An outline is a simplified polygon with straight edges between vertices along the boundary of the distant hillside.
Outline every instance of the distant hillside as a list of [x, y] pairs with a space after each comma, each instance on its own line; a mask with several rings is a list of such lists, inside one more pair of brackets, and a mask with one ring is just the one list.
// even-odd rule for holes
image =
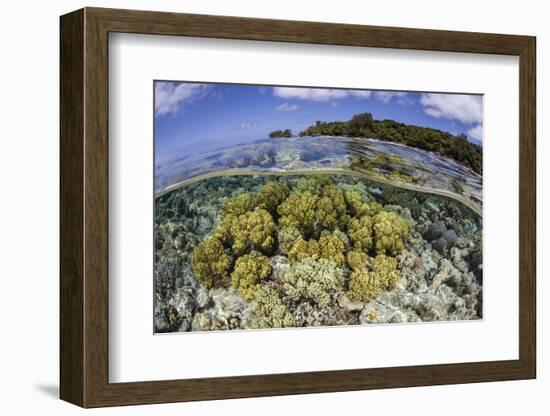
[[467, 166], [478, 174], [482, 174], [482, 147], [467, 140], [466, 136], [462, 135], [455, 136], [449, 133], [440, 130], [412, 125], [408, 125], [391, 120], [375, 120], [370, 112], [354, 115], [351, 120], [343, 122], [325, 122], [317, 121], [315, 125], [311, 126], [299, 133], [299, 136], [319, 136], [323, 135], [334, 136], [369, 137], [402, 144], [436, 153], [455, 160]]

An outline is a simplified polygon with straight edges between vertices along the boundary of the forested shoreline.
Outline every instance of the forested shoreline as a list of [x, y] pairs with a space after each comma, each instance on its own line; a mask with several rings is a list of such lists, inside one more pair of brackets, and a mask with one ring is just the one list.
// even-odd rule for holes
[[[374, 138], [395, 143], [399, 143], [424, 150], [433, 152], [460, 162], [478, 174], [482, 174], [482, 147], [469, 141], [464, 134], [455, 136], [447, 132], [431, 128], [409, 125], [392, 120], [375, 120], [371, 113], [366, 112], [355, 115], [348, 121], [336, 121], [330, 122], [318, 121], [313, 125], [300, 132], [298, 136], [342, 136]], [[269, 138], [292, 137], [291, 129], [273, 131]]]

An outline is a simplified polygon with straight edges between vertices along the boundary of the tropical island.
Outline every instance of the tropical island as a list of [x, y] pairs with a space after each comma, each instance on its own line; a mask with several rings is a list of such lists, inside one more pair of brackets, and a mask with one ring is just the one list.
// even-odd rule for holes
[[[482, 175], [482, 147], [469, 141], [464, 134], [456, 135], [436, 129], [405, 124], [390, 119], [378, 120], [374, 119], [371, 113], [366, 112], [354, 115], [349, 121], [337, 121], [329, 122], [319, 121], [299, 133], [299, 137], [310, 136], [342, 136], [374, 138], [391, 142], [398, 143], [428, 151], [431, 151], [459, 162], [478, 174]], [[291, 129], [277, 130], [270, 133], [269, 138], [292, 137]]]
[[273, 131], [269, 134], [269, 138], [289, 138], [293, 137], [292, 130], [290, 129], [286, 129], [284, 130], [277, 130]]

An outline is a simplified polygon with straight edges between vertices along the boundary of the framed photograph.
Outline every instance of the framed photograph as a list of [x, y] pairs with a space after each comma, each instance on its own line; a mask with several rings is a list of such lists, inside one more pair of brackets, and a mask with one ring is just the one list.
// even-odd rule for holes
[[535, 171], [535, 37], [90, 8], [61, 16], [61, 369], [60, 398], [83, 407], [93, 407], [536, 378]]

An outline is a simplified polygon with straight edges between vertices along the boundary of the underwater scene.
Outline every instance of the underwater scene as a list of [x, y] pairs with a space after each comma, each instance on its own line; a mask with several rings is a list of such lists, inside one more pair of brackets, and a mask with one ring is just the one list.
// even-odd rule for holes
[[154, 333], [335, 326], [475, 320], [483, 318], [482, 189], [481, 96], [305, 88], [156, 81], [155, 88], [154, 307]]

